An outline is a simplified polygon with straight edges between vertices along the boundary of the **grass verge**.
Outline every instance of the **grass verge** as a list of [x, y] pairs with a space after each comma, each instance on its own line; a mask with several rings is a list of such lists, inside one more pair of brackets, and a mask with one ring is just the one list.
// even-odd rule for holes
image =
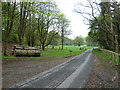
[[112, 56], [106, 56], [105, 52], [98, 51], [97, 49], [94, 49], [93, 52], [97, 57], [101, 63], [106, 64], [110, 63], [108, 64], [113, 65], [118, 65], [114, 68], [119, 69], [120, 69], [119, 65], [118, 62], [119, 64], [119, 59], [117, 57], [115, 61], [113, 56], [112, 60], [111, 57]]

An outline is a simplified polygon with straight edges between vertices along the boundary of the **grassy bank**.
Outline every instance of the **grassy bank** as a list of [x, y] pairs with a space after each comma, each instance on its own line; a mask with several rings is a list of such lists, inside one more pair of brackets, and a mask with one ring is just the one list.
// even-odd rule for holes
[[[93, 52], [98, 59], [99, 61], [100, 62], [104, 64], [116, 65], [120, 65], [118, 64], [119, 62], [118, 56], [115, 61], [113, 56], [112, 60], [111, 57], [112, 56], [106, 56], [105, 52], [101, 52], [96, 49], [94, 50], [93, 51]], [[120, 66], [115, 66], [118, 68]]]
[[118, 70], [120, 70], [117, 65], [111, 64], [110, 65], [110, 61], [112, 61], [110, 57], [106, 56], [106, 54], [102, 52], [97, 50], [93, 50], [94, 56], [95, 56], [94, 59], [94, 66], [90, 76], [90, 78], [86, 86], [86, 88], [118, 88], [119, 86], [118, 82], [119, 80], [119, 75]]

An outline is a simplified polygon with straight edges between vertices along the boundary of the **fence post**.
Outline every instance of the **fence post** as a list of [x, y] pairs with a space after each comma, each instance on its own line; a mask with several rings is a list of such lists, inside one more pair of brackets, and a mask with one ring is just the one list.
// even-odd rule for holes
[[107, 49], [106, 52], [107, 56], [109, 56]]
[[107, 57], [107, 50], [105, 50], [106, 54]]
[[108, 50], [109, 55], [108, 53], [108, 56], [111, 56], [111, 54]]
[[119, 63], [118, 63], [120, 66], [120, 54], [118, 54], [119, 59]]
[[113, 59], [113, 55], [111, 51], [110, 54], [111, 52], [111, 61]]
[[116, 65], [116, 53], [114, 51], [114, 62]]
[[16, 51], [14, 49], [14, 55], [16, 58]]

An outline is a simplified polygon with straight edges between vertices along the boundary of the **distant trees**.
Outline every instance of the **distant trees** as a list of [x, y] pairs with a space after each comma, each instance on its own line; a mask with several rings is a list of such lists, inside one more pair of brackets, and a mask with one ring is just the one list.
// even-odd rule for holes
[[72, 45], [72, 40], [67, 37], [64, 37], [64, 45]]
[[67, 35], [71, 34], [70, 27], [70, 21], [67, 19], [65, 17], [62, 13], [59, 18], [60, 22], [60, 26], [61, 32], [60, 30], [61, 35], [62, 49], [63, 50], [64, 41], [64, 37]]
[[73, 45], [78, 46], [80, 46], [84, 44], [84, 40], [81, 36], [77, 36], [73, 41]]
[[97, 41], [96, 41], [91, 37], [88, 35], [85, 39], [87, 47], [88, 46], [96, 46], [97, 45]]
[[48, 33], [47, 42], [50, 42], [50, 41], [52, 37], [52, 42], [51, 40], [50, 46], [51, 44], [53, 49], [56, 44], [57, 46], [60, 40], [60, 34], [58, 32], [53, 38], [53, 34], [56, 32], [52, 30], [53, 31], [51, 31]]

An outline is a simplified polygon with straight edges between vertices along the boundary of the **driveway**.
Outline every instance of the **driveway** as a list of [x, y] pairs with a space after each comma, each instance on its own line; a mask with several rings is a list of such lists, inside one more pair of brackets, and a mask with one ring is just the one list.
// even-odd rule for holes
[[63, 63], [49, 70], [39, 74], [39, 75], [34, 76], [34, 77], [27, 80], [21, 83], [19, 83], [10, 87], [11, 88], [84, 88], [87, 83], [89, 79], [90, 74], [93, 67], [94, 62], [93, 61], [93, 57], [94, 59], [93, 55], [92, 50], [89, 50], [85, 51], [85, 52], [81, 54], [76, 56], [70, 60]]

